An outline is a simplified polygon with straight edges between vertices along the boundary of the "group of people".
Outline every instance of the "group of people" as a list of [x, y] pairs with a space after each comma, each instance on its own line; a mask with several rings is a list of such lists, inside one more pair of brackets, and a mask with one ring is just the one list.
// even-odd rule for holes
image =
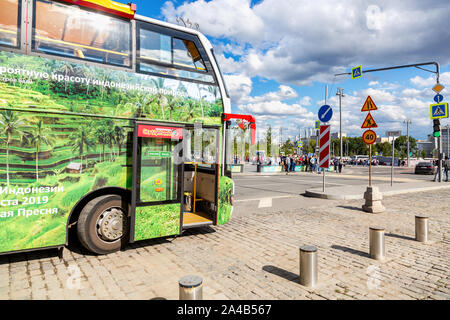
[[[318, 159], [316, 155], [309, 156], [305, 155], [288, 155], [286, 156], [281, 156], [279, 160], [279, 165], [281, 165], [283, 169], [287, 174], [295, 171], [295, 166], [307, 166], [305, 171], [310, 172], [315, 172], [320, 173], [321, 169], [319, 166]], [[338, 159], [334, 159], [330, 161], [334, 168], [335, 172], [341, 173], [344, 162]]]
[[[450, 161], [448, 156], [445, 156], [444, 162], [443, 160], [442, 163], [442, 176], [441, 174], [442, 180], [444, 175], [446, 176], [446, 179], [444, 181], [448, 182], [448, 178], [450, 167]], [[434, 181], [435, 183], [437, 179], [439, 174], [438, 161], [439, 160], [435, 160], [434, 165], [436, 166], [436, 170], [434, 178], [433, 182]]]

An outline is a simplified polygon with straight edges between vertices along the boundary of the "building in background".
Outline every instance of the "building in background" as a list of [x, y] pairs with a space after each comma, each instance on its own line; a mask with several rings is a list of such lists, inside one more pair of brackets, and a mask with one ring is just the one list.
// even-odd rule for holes
[[[331, 139], [339, 139], [340, 137], [340, 133], [338, 132], [334, 132], [336, 133], [331, 133]], [[346, 133], [342, 133], [342, 137], [347, 137], [347, 134]]]

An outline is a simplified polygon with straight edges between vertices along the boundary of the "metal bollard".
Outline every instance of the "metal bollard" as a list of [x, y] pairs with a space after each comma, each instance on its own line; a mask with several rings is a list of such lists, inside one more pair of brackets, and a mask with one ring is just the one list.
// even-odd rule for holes
[[310, 287], [314, 287], [317, 283], [318, 276], [317, 263], [317, 248], [314, 246], [302, 246], [299, 251], [300, 253], [300, 284], [304, 286]]
[[422, 215], [416, 215], [415, 218], [415, 237], [417, 241], [422, 242], [427, 242], [428, 240], [428, 216]]
[[203, 280], [200, 276], [192, 275], [182, 277], [179, 281], [179, 300], [203, 300], [202, 289], [202, 284]]
[[377, 260], [383, 260], [385, 257], [385, 242], [384, 233], [385, 229], [381, 227], [370, 227], [369, 230], [370, 253], [370, 257]]

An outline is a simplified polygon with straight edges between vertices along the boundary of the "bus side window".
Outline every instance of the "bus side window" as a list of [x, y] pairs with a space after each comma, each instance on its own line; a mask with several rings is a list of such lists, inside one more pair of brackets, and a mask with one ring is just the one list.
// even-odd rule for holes
[[35, 19], [33, 23], [33, 51], [49, 54], [86, 60], [120, 66], [131, 67], [131, 26], [130, 22], [102, 14], [87, 11], [80, 9], [76, 6], [54, 3], [43, 0], [36, 0], [35, 13]]
[[149, 24], [140, 22], [137, 28], [137, 44], [138, 48], [137, 55], [137, 70], [148, 73], [205, 82], [214, 84], [215, 80], [207, 66], [195, 41], [195, 36], [191, 35], [186, 35], [182, 32], [162, 30]]
[[20, 43], [19, 39], [20, 33], [20, 2], [22, 1], [16, 0], [1, 0], [0, 21], [0, 44], [5, 46], [18, 48]]
[[173, 64], [178, 65], [198, 69], [196, 70], [206, 71], [205, 66], [199, 52], [194, 42], [188, 40], [184, 40], [175, 38], [173, 38]]

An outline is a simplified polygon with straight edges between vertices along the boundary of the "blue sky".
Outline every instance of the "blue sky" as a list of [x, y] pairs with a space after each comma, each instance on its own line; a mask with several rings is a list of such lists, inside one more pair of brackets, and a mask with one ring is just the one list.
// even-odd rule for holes
[[[137, 13], [157, 19], [176, 23], [176, 17], [181, 16], [199, 24], [201, 30], [213, 44], [231, 95], [233, 112], [255, 115], [258, 127], [263, 129], [270, 125], [275, 128], [282, 127], [284, 135], [294, 138], [296, 134], [314, 126], [319, 107], [324, 104], [325, 86], [328, 85], [328, 102], [333, 108], [332, 133], [339, 129], [337, 87], [343, 88], [345, 96], [342, 100], [343, 130], [350, 136], [360, 136], [363, 131], [360, 127], [366, 114], [359, 112], [367, 96], [371, 96], [379, 109], [372, 114], [378, 124], [377, 134], [383, 137], [386, 130], [407, 130], [403, 120], [408, 119], [412, 121], [410, 132], [415, 138], [424, 139], [432, 130], [429, 109], [435, 93], [430, 89], [436, 82], [435, 74], [414, 68], [364, 74], [363, 78], [352, 80], [349, 76], [333, 77], [336, 73], [349, 72], [352, 67], [362, 65], [364, 70], [398, 65], [436, 61], [440, 64], [441, 82], [446, 88], [441, 92], [446, 102], [450, 88], [450, 23], [448, 17], [448, 2], [435, 0], [428, 1], [410, 0], [387, 1], [343, 0], [338, 2], [329, 0], [235, 0], [151, 1], [133, 0], [137, 5]], [[443, 119], [442, 125], [450, 125], [449, 119]]]

